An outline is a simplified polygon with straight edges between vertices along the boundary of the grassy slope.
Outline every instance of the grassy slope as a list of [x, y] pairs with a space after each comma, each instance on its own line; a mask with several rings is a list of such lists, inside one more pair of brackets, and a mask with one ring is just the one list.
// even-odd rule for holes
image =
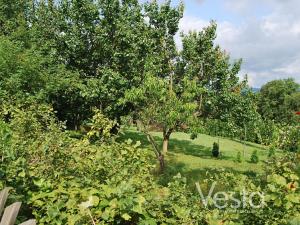
[[[266, 147], [257, 144], [246, 142], [245, 146], [242, 142], [236, 140], [232, 140], [224, 138], [213, 137], [208, 135], [200, 134], [197, 139], [191, 140], [189, 135], [184, 133], [178, 132], [173, 134], [172, 133], [169, 148], [169, 153], [167, 157], [168, 165], [167, 172], [171, 176], [179, 172], [192, 181], [195, 181], [200, 178], [207, 175], [208, 172], [217, 169], [225, 169], [233, 172], [252, 173], [258, 173], [262, 171], [263, 163], [262, 161], [266, 159], [268, 154], [268, 151]], [[125, 131], [121, 139], [131, 139], [134, 141], [140, 141], [143, 147], [151, 147], [148, 142], [145, 136], [134, 129], [130, 129]], [[216, 159], [211, 156], [211, 150], [213, 143], [219, 141], [220, 149], [222, 156], [220, 159]], [[249, 163], [251, 155], [254, 150], [257, 150], [260, 161], [258, 164]], [[162, 144], [161, 132], [152, 132], [153, 135], [158, 143]], [[242, 155], [242, 163], [235, 162], [238, 150]], [[243, 151], [245, 148], [245, 157], [243, 157]]]

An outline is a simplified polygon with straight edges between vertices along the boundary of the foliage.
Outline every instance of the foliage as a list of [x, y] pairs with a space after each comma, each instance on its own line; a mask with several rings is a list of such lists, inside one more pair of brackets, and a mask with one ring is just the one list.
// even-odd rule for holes
[[216, 158], [218, 158], [220, 154], [219, 148], [219, 144], [215, 142], [213, 144], [212, 152], [212, 156]]
[[[21, 213], [22, 219], [36, 217], [39, 224], [207, 224], [286, 224], [299, 222], [300, 202], [298, 182], [299, 165], [294, 154], [274, 160], [273, 146], [291, 152], [299, 151], [299, 119], [294, 113], [299, 110], [299, 85], [291, 79], [272, 81], [264, 86], [256, 96], [247, 85], [247, 77], [241, 82], [238, 77], [242, 60], [232, 61], [227, 53], [215, 44], [217, 24], [213, 22], [201, 31], [182, 34], [182, 50], [177, 49], [175, 42], [183, 12], [183, 4], [174, 7], [171, 1], [141, 3], [137, 0], [102, 0], [96, 1], [64, 0], [58, 1], [0, 0], [0, 188], [7, 186], [13, 187], [13, 200], [23, 201], [24, 206]], [[163, 182], [158, 182], [155, 172], [154, 158], [149, 150], [140, 146], [142, 140], [115, 142], [113, 132], [119, 125], [122, 116], [130, 117], [144, 133], [152, 145], [162, 168], [171, 135], [176, 137], [176, 130], [192, 134], [193, 141], [203, 141], [196, 136], [201, 132], [259, 143], [272, 146], [269, 151], [269, 161], [264, 175], [252, 174], [252, 176], [221, 170], [210, 175], [204, 163], [225, 166], [224, 161], [201, 158], [201, 164], [208, 174], [205, 185], [218, 179], [221, 189], [242, 191], [245, 186], [251, 191], [263, 191], [266, 195], [267, 207], [255, 210], [246, 207], [246, 212], [233, 212], [227, 209], [221, 210], [199, 204], [199, 198], [189, 189], [187, 180], [179, 174]], [[198, 145], [189, 145], [185, 141], [173, 156], [185, 158], [187, 162], [195, 155], [199, 156]], [[157, 139], [149, 131], [154, 127], [162, 133], [163, 150], [158, 149]], [[264, 150], [253, 151], [250, 162], [258, 163], [260, 156], [266, 157]], [[232, 145], [228, 157], [233, 160], [238, 149], [237, 162], [241, 161], [240, 148]], [[246, 167], [246, 162], [238, 168], [232, 160], [231, 168], [236, 171], [243, 166], [243, 171], [261, 166], [264, 162]], [[80, 127], [86, 129], [86, 138], [72, 138]], [[218, 143], [214, 143], [212, 153], [216, 157], [220, 155]], [[211, 155], [211, 145], [216, 139], [211, 137], [206, 154]], [[176, 150], [175, 137], [172, 143], [172, 150]], [[165, 179], [164, 174], [160, 174], [158, 179]], [[222, 143], [222, 152], [226, 145]]]
[[174, 91], [170, 89], [169, 83], [167, 80], [148, 75], [143, 84], [140, 88], [134, 88], [127, 92], [125, 97], [125, 101], [131, 102], [137, 110], [135, 116], [142, 124], [142, 128], [147, 132], [152, 124], [156, 124], [162, 128], [165, 138], [169, 139], [172, 132], [181, 129], [182, 125], [187, 125], [193, 121], [193, 113], [196, 107], [193, 101], [194, 82], [187, 79], [182, 79], [182, 89], [180, 93], [174, 92], [178, 90], [179, 86], [174, 87]]
[[295, 123], [296, 117], [294, 114], [295, 111], [299, 111], [299, 84], [292, 79], [287, 79], [283, 80], [277, 80], [271, 81], [263, 86], [260, 91], [258, 105], [260, 114], [264, 117], [263, 118], [276, 121], [278, 123], [282, 123], [291, 124]]
[[259, 162], [259, 158], [258, 155], [257, 150], [254, 150], [251, 155], [250, 162], [253, 163], [258, 163]]
[[293, 154], [279, 159], [275, 159], [269, 162], [269, 166], [267, 169], [266, 174], [268, 174], [267, 181], [267, 185], [265, 189], [267, 194], [265, 198], [268, 206], [262, 210], [261, 214], [257, 213], [258, 217], [268, 223], [288, 224], [292, 220], [296, 220], [297, 217], [299, 223], [299, 212], [300, 202], [299, 200], [300, 196], [298, 183], [299, 177], [295, 173], [295, 168], [297, 162]]
[[198, 136], [199, 135], [195, 133], [191, 133], [190, 138], [193, 140], [197, 138]]
[[269, 120], [265, 119], [267, 120], [262, 120], [258, 123], [257, 128], [259, 131], [259, 139], [262, 144], [267, 145], [276, 145], [276, 143], [279, 137], [279, 128], [277, 124], [273, 121]]
[[[24, 111], [18, 110], [13, 112], [9, 123], [1, 124], [1, 133], [13, 133], [6, 136], [5, 142], [1, 142], [6, 151], [0, 153], [3, 160], [1, 164], [1, 185], [11, 186], [35, 217], [40, 224], [88, 224], [92, 220], [98, 224], [110, 223], [114, 224], [123, 223], [128, 223], [132, 224], [152, 222], [184, 223], [193, 220], [195, 216], [190, 216], [189, 202], [186, 198], [184, 184], [179, 178], [167, 187], [161, 187], [155, 183], [151, 171], [154, 167], [148, 150], [139, 148], [139, 143], [130, 143], [103, 145], [99, 146], [91, 145], [84, 140], [71, 139], [51, 120], [51, 114], [44, 110], [35, 112], [30, 108]], [[32, 113], [30, 122], [26, 118]], [[30, 129], [24, 129], [24, 125]], [[26, 138], [18, 138], [26, 135]], [[30, 213], [24, 215], [30, 217]], [[14, 124], [19, 122], [20, 126]], [[170, 206], [165, 209], [166, 204]]]
[[[268, 207], [256, 210], [249, 210], [249, 213], [238, 213], [208, 209], [200, 205], [198, 195], [192, 194], [187, 188], [185, 179], [178, 175], [165, 186], [158, 185], [152, 173], [154, 166], [151, 162], [153, 158], [149, 150], [141, 148], [139, 143], [134, 143], [130, 140], [125, 143], [115, 143], [96, 145], [92, 145], [85, 140], [70, 139], [53, 118], [53, 114], [46, 106], [40, 106], [39, 111], [33, 101], [13, 107], [9, 122], [2, 122], [1, 129], [2, 134], [8, 133], [6, 140], [1, 142], [6, 151], [3, 155], [4, 161], [1, 165], [1, 185], [14, 187], [15, 196], [25, 203], [26, 210], [21, 213], [26, 218], [35, 217], [39, 224], [88, 224], [92, 223], [101, 224], [157, 224], [161, 223], [172, 224], [208, 224], [214, 221], [225, 221], [229, 223], [237, 222], [250, 224], [246, 221], [262, 221], [267, 224], [274, 220], [281, 224], [287, 224], [288, 220], [297, 217], [299, 192], [297, 183], [298, 179], [294, 172], [294, 161], [290, 158], [271, 163], [266, 172], [268, 176], [267, 180], [254, 178], [251, 180], [243, 175], [217, 173], [208, 179], [208, 183], [217, 179], [223, 187], [229, 190], [234, 187], [241, 189], [243, 186], [250, 187], [249, 191], [261, 190], [267, 194]], [[282, 204], [278, 203], [275, 199], [282, 199]], [[288, 191], [288, 197], [284, 196]], [[22, 110], [17, 110], [19, 106]]]
[[45, 87], [46, 73], [45, 75], [41, 69], [42, 67], [42, 59], [38, 52], [34, 52], [30, 49], [26, 50], [22, 49], [22, 45], [18, 42], [9, 40], [9, 39], [0, 35], [0, 70], [1, 88], [1, 92], [4, 91], [5, 95], [14, 95], [15, 97], [24, 95], [25, 94], [29, 95], [36, 94], [41, 88]]
[[116, 121], [113, 121], [105, 117], [100, 110], [96, 109], [94, 111], [94, 115], [91, 120], [92, 121], [86, 125], [90, 125], [90, 129], [87, 133], [87, 136], [89, 140], [93, 143], [93, 142], [98, 141], [102, 142], [106, 140], [108, 140], [112, 137], [112, 133], [111, 132], [113, 128], [113, 127], [117, 125]]
[[0, 125], [0, 133], [1, 137], [0, 142], [1, 160], [2, 162], [4, 161], [6, 156], [8, 157], [12, 157], [10, 153], [11, 153], [10, 144], [11, 146], [11, 137], [12, 133], [8, 125], [3, 122], [1, 122]]
[[[250, 178], [244, 175], [225, 172], [217, 173], [212, 180], [218, 180], [218, 184], [224, 191], [228, 190], [236, 193], [240, 193], [242, 199], [242, 193], [245, 192], [252, 193], [256, 192], [263, 193], [264, 197], [264, 206], [253, 209], [249, 204], [244, 205], [242, 209], [232, 210], [223, 209], [221, 214], [219, 210], [210, 210], [206, 217], [214, 218], [215, 223], [224, 223], [224, 221], [229, 224], [290, 224], [290, 221], [299, 222], [299, 210], [300, 204], [299, 200], [300, 196], [299, 188], [298, 184], [299, 178], [295, 173], [295, 156], [291, 155], [278, 159], [273, 159], [268, 162], [268, 166], [263, 176], [256, 178]], [[260, 205], [262, 199], [254, 199], [255, 204]]]
[[284, 149], [288, 151], [296, 152], [299, 148], [300, 146], [300, 133], [299, 126], [282, 126], [279, 131], [279, 137], [277, 141], [277, 146], [282, 149]]
[[274, 156], [275, 156], [276, 148], [274, 146], [270, 146], [269, 149], [268, 153], [268, 157], [270, 158]]
[[240, 151], [237, 152], [236, 161], [239, 163], [243, 162], [242, 161], [242, 156]]

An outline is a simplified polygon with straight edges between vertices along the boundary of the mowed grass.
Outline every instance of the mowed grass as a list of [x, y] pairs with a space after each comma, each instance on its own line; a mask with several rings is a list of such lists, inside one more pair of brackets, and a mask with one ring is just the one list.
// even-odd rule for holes
[[[176, 175], [179, 171], [184, 176], [188, 178], [193, 182], [208, 176], [210, 172], [213, 172], [222, 170], [253, 175], [263, 172], [264, 161], [268, 158], [268, 148], [254, 143], [246, 142], [245, 144], [241, 141], [218, 137], [215, 137], [203, 134], [199, 134], [197, 138], [193, 140], [190, 139], [190, 135], [182, 132], [176, 132], [171, 135], [169, 146], [169, 152], [166, 158], [167, 164], [166, 172], [168, 176]], [[134, 141], [140, 141], [143, 147], [152, 148], [145, 135], [133, 128], [129, 129], [126, 129], [120, 138], [121, 140], [130, 139]], [[221, 155], [221, 157], [217, 159], [212, 156], [211, 150], [214, 142], [219, 143]], [[160, 147], [162, 146], [162, 132], [151, 132]], [[250, 162], [251, 155], [256, 149], [257, 151], [259, 159], [259, 163], [255, 164]], [[236, 162], [238, 152], [241, 153], [242, 162], [240, 163]], [[280, 156], [280, 150], [275, 153]]]

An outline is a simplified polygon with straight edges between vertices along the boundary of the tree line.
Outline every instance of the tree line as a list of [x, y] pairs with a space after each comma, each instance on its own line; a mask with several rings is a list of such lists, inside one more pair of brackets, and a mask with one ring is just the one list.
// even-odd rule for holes
[[[299, 201], [297, 162], [295, 155], [287, 155], [280, 159], [272, 158], [263, 176], [249, 177], [243, 174], [235, 174], [228, 172], [217, 172], [205, 183], [218, 179], [225, 188], [247, 186], [253, 191], [263, 190], [267, 195], [268, 207], [242, 214], [202, 207], [197, 196], [186, 187], [186, 180], [178, 174], [168, 185], [162, 186], [153, 175], [153, 151], [163, 171], [169, 142], [174, 132], [179, 131], [190, 133], [192, 139], [201, 133], [254, 142], [295, 153], [299, 147], [300, 134], [299, 123], [300, 100], [299, 85], [292, 79], [271, 81], [262, 87], [259, 93], [254, 93], [248, 85], [247, 76], [242, 80], [238, 77], [243, 60], [232, 60], [227, 52], [215, 43], [217, 24], [213, 21], [203, 30], [181, 34], [182, 50], [175, 44], [175, 36], [179, 31], [179, 21], [183, 17], [184, 5], [174, 6], [170, 0], [162, 3], [153, 0], [143, 4], [136, 0], [0, 0], [0, 189], [7, 185], [13, 187], [15, 200], [21, 200], [25, 206], [21, 213], [24, 219], [35, 217], [40, 224], [224, 224], [242, 223], [246, 224], [271, 223], [286, 224], [293, 219], [296, 223], [299, 216]], [[143, 149], [136, 143], [118, 143], [113, 140], [113, 134], [125, 124], [136, 125], [147, 137], [154, 150]], [[150, 133], [154, 129], [163, 133], [163, 145], [159, 145]], [[73, 130], [85, 133], [80, 135]]]
[[[257, 96], [249, 88], [246, 75], [242, 82], [238, 76], [241, 66], [242, 60], [233, 61], [221, 47], [215, 44], [217, 24], [212, 21], [210, 25], [198, 32], [192, 31], [187, 34], [181, 34], [182, 50], [175, 45], [175, 36], [179, 31], [179, 22], [183, 15], [184, 7], [181, 3], [174, 8], [169, 0], [160, 5], [156, 0], [141, 5], [137, 0], [121, 1], [117, 0], [81, 1], [73, 0], [51, 1], [1, 1], [0, 16], [0, 47], [1, 101], [12, 104], [29, 99], [49, 104], [53, 107], [57, 119], [65, 122], [68, 129], [77, 129], [93, 116], [93, 109], [97, 108], [107, 117], [120, 123], [123, 116], [129, 116], [135, 121], [139, 121], [140, 126], [147, 135], [159, 157], [167, 152], [169, 139], [173, 131], [183, 130], [191, 133], [206, 132], [211, 134], [234, 137], [265, 144], [271, 144], [269, 127], [278, 124], [292, 125], [298, 122], [294, 112], [299, 109], [299, 85], [291, 79], [286, 80], [272, 81], [263, 87]], [[162, 153], [158, 148], [149, 133], [149, 128], [155, 123], [163, 133], [164, 142]]]

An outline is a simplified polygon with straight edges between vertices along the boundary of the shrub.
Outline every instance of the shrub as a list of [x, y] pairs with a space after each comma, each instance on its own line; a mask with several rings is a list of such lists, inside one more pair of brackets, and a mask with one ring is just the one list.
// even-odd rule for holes
[[241, 163], [242, 161], [241, 154], [240, 150], [238, 153], [237, 151], [236, 162]]
[[275, 156], [275, 146], [270, 146], [269, 148], [268, 157], [270, 158], [274, 156]]
[[287, 126], [281, 128], [279, 134], [280, 134], [278, 139], [277, 142], [277, 146], [281, 149], [287, 150], [288, 151], [295, 152], [299, 149], [300, 143], [300, 131], [299, 126]]
[[259, 161], [259, 159], [257, 150], [254, 150], [251, 156], [250, 162], [253, 163], [258, 163]]
[[[280, 157], [269, 160], [265, 171], [259, 179], [252, 178], [244, 175], [231, 173], [226, 176], [226, 174], [219, 174], [220, 179], [224, 182], [223, 188], [229, 185], [236, 187], [236, 191], [238, 190], [242, 191], [246, 188], [247, 192], [250, 193], [258, 192], [263, 193], [265, 206], [257, 208], [254, 211], [250, 204], [245, 204], [244, 210], [249, 212], [245, 213], [236, 213], [237, 219], [231, 223], [227, 224], [260, 224], [264, 225], [271, 224], [299, 224], [300, 201], [299, 203], [300, 195], [300, 191], [298, 185], [299, 178], [295, 172], [295, 168], [297, 160], [294, 154], [289, 156]], [[254, 198], [253, 203], [258, 205], [262, 202], [258, 199]], [[220, 220], [220, 225], [223, 218], [225, 217], [223, 215]]]
[[262, 120], [257, 124], [259, 132], [258, 131], [259, 135], [258, 136], [259, 142], [257, 142], [265, 145], [269, 145], [273, 143], [278, 139], [279, 133], [279, 129], [277, 125], [272, 121], [268, 120]]
[[[192, 195], [186, 187], [185, 179], [178, 176], [170, 181], [167, 186], [162, 186], [156, 183], [152, 173], [154, 168], [152, 151], [140, 148], [138, 143], [116, 143], [112, 141], [109, 144], [105, 142], [90, 144], [90, 140], [84, 139], [80, 140], [71, 138], [69, 133], [63, 131], [51, 116], [48, 110], [39, 110], [31, 111], [31, 106], [25, 110], [11, 110], [11, 118], [9, 122], [0, 121], [0, 160], [4, 160], [0, 165], [0, 189], [6, 186], [12, 187], [17, 200], [23, 202], [23, 210], [20, 215], [25, 219], [34, 216], [39, 224], [91, 224], [91, 219], [96, 224], [192, 224], [196, 221], [201, 221], [203, 216], [198, 204], [199, 198]], [[99, 121], [96, 128], [105, 128], [108, 120], [99, 114], [95, 121]], [[102, 130], [101, 137], [110, 138], [108, 128]], [[180, 208], [181, 213], [177, 213]]]
[[115, 125], [117, 125], [116, 121], [111, 120], [103, 115], [101, 111], [97, 109], [95, 109], [94, 112], [94, 114], [91, 120], [90, 127], [91, 125], [90, 130], [87, 134], [87, 136], [90, 142], [93, 143], [97, 141], [99, 141], [101, 142], [109, 140], [112, 136], [111, 130], [112, 130]]
[[196, 133], [191, 133], [190, 138], [192, 140], [196, 139], [198, 136], [198, 134]]
[[219, 144], [215, 142], [213, 144], [212, 152], [212, 156], [216, 158], [218, 158], [220, 154], [219, 148]]

